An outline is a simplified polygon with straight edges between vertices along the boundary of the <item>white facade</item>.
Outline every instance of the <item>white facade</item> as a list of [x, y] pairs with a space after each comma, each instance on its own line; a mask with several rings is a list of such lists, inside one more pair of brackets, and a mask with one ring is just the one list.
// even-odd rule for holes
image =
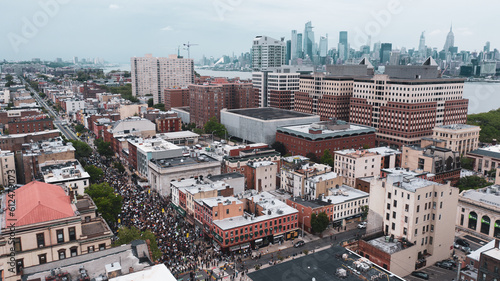
[[253, 69], [258, 70], [266, 70], [264, 69], [279, 67], [286, 64], [286, 44], [283, 40], [279, 40], [266, 36], [258, 36], [253, 40], [252, 53], [252, 59]]
[[149, 173], [148, 172], [149, 161], [153, 159], [162, 159], [167, 158], [182, 157], [182, 148], [160, 138], [150, 139], [145, 139], [139, 138], [137, 139], [128, 139], [129, 145], [135, 146], [137, 150], [137, 172], [143, 177], [147, 177]]
[[259, 192], [268, 191], [272, 191], [276, 190], [276, 184], [277, 166], [275, 162], [269, 161], [260, 161], [256, 162], [247, 163], [247, 166], [251, 167], [253, 173], [255, 185], [254, 189]]
[[6, 187], [10, 185], [14, 185], [17, 184], [16, 171], [15, 163], [14, 154], [13, 152], [2, 150], [4, 151], [0, 150], [0, 185]]
[[69, 161], [68, 162], [56, 163], [47, 162], [39, 166], [43, 174], [44, 182], [57, 185], [65, 186], [72, 189], [78, 193], [75, 195], [83, 195], [86, 188], [90, 186], [90, 175], [88, 174], [77, 160]]
[[85, 101], [81, 100], [65, 100], [66, 108], [66, 112], [69, 116], [70, 115], [85, 108]]
[[450, 125], [438, 126], [433, 129], [433, 138], [443, 140], [446, 142], [445, 147], [453, 151], [459, 152], [462, 156], [469, 152], [478, 148], [479, 140], [479, 134], [481, 129], [479, 126], [475, 126], [464, 124], [454, 124]]
[[386, 147], [378, 147], [380, 148], [375, 148], [363, 150], [358, 150], [348, 149], [334, 152], [334, 171], [343, 177], [344, 183], [350, 186], [355, 186], [355, 182], [356, 178], [375, 176], [379, 175], [381, 170], [383, 157], [390, 157], [389, 162], [389, 167], [384, 168], [395, 168], [396, 156], [402, 152]]
[[172, 88], [178, 88], [185, 87], [194, 82], [194, 64], [193, 59], [182, 58], [178, 58], [177, 55], [171, 55], [167, 58], [163, 57], [154, 57], [150, 54], [148, 54], [144, 57], [131, 57], [131, 64], [132, 88], [132, 94], [135, 96], [153, 95], [154, 102], [155, 104], [164, 102], [163, 93], [165, 89]]

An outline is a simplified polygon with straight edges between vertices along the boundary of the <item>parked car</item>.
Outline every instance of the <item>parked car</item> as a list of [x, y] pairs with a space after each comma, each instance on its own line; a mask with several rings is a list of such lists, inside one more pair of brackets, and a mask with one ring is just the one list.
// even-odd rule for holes
[[299, 241], [297, 241], [294, 245], [295, 248], [297, 248], [301, 247], [305, 245], [305, 242], [301, 240]]
[[453, 266], [452, 264], [445, 261], [439, 261], [441, 262], [436, 262], [436, 264], [435, 265], [439, 267], [451, 270], [453, 270]]
[[414, 271], [410, 274], [413, 276], [427, 280], [429, 280], [429, 275], [427, 273], [419, 271]]
[[357, 227], [359, 229], [365, 229], [367, 225], [367, 222], [362, 222], [358, 224]]
[[454, 244], [455, 248], [459, 248], [461, 249], [463, 247], [470, 247], [470, 244], [466, 241], [463, 239], [459, 239], [461, 238], [457, 239], [456, 240]]

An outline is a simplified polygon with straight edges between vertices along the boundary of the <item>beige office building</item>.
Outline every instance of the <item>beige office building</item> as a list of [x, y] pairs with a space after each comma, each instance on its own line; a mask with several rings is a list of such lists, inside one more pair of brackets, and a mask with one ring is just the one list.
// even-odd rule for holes
[[194, 64], [193, 59], [184, 58], [180, 58], [176, 55], [169, 55], [169, 57], [154, 57], [150, 54], [146, 54], [145, 57], [131, 57], [132, 94], [135, 96], [153, 95], [154, 103], [164, 103], [164, 96], [163, 94], [165, 89], [186, 87], [190, 84], [194, 83]]
[[469, 152], [478, 148], [479, 140], [479, 133], [481, 129], [479, 126], [475, 126], [464, 124], [453, 124], [449, 125], [436, 126], [433, 130], [432, 138], [442, 140], [445, 142], [444, 147], [449, 149], [453, 151], [459, 152], [460, 155], [464, 155]]
[[[401, 276], [405, 276], [417, 268], [433, 264], [438, 261], [449, 258], [453, 250], [455, 223], [459, 189], [446, 185], [402, 174], [394, 174], [384, 178], [374, 178], [371, 184], [369, 204], [368, 226], [367, 231], [373, 226], [382, 227], [381, 237], [366, 241], [360, 239], [359, 250], [364, 257], [369, 253], [370, 259], [376, 263]], [[425, 260], [425, 264], [421, 261]]]

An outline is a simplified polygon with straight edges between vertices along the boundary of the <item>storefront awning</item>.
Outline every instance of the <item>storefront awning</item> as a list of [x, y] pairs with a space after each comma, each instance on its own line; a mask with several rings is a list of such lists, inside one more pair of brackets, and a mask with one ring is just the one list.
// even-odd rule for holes
[[246, 243], [244, 243], [240, 245], [241, 247], [241, 249], [245, 249], [250, 247], [250, 243], [248, 242]]
[[240, 245], [235, 245], [237, 246], [232, 246], [230, 247], [230, 251], [235, 251], [240, 249]]
[[257, 240], [256, 238], [255, 243], [259, 243], [263, 242], [263, 239], [261, 238], [258, 239]]

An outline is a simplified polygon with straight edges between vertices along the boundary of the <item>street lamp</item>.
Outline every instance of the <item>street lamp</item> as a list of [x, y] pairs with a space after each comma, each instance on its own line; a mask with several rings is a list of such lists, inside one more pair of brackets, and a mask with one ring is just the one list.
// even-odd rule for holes
[[309, 216], [305, 216], [303, 217], [302, 232], [302, 239], [304, 236], [304, 220], [306, 217], [309, 218]]

